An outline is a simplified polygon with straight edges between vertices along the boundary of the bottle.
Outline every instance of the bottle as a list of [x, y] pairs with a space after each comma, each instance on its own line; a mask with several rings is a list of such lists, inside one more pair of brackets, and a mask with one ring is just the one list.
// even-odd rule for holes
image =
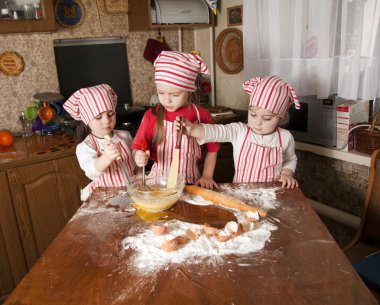
[[42, 9], [39, 3], [33, 3], [35, 14], [35, 19], [42, 19], [43, 17]]

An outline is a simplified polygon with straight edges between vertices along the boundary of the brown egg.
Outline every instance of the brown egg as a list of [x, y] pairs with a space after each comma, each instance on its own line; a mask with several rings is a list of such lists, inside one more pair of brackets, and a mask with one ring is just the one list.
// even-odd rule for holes
[[178, 244], [176, 240], [175, 239], [171, 239], [171, 240], [166, 241], [161, 245], [160, 249], [165, 251], [167, 252], [171, 252], [177, 250]]
[[162, 235], [166, 233], [168, 228], [167, 226], [163, 225], [151, 225], [151, 229], [155, 235]]
[[244, 231], [246, 232], [251, 231], [254, 227], [254, 223], [248, 221], [244, 221], [241, 223]]
[[225, 227], [230, 233], [231, 237], [234, 237], [239, 235], [244, 232], [243, 225], [234, 221], [229, 221], [225, 226]]
[[191, 229], [187, 229], [186, 232], [187, 237], [191, 240], [197, 240], [199, 237], [200, 236], [200, 232], [197, 230], [195, 231]]
[[259, 221], [259, 216], [258, 212], [247, 211], [245, 215], [244, 215], [246, 220], [250, 222], [253, 222], [254, 223]]
[[173, 239], [178, 245], [183, 244], [189, 241], [188, 240], [188, 239], [186, 235], [180, 235], [182, 236], [178, 236]]
[[219, 231], [215, 236], [218, 240], [218, 241], [223, 242], [225, 242], [231, 238], [231, 236], [227, 234], [227, 233], [223, 231]]
[[219, 230], [217, 228], [213, 227], [212, 228], [209, 224], [205, 223], [203, 227], [204, 233], [205, 231], [206, 236], [213, 236], [217, 234], [218, 234]]

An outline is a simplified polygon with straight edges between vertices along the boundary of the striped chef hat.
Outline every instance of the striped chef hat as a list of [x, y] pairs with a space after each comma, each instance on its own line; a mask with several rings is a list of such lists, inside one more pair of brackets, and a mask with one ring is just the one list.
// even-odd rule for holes
[[85, 88], [80, 89], [73, 93], [71, 97], [65, 102], [63, 106], [68, 113], [76, 120], [81, 120], [87, 125], [93, 118], [97, 116], [104, 111], [115, 110], [117, 101], [117, 96], [113, 89], [109, 85], [105, 84], [101, 84], [96, 86]]
[[162, 51], [155, 61], [154, 63], [155, 69], [155, 83], [163, 83], [188, 91], [196, 91], [195, 81], [198, 73], [209, 74], [208, 66], [205, 64], [200, 56], [188, 53], [184, 53], [172, 51]]
[[268, 77], [255, 77], [243, 83], [243, 89], [250, 95], [250, 99], [249, 106], [260, 107], [268, 110], [279, 116], [281, 118], [283, 118], [289, 107], [294, 103], [297, 110], [300, 108], [300, 104], [294, 90], [288, 83], [284, 82], [281, 78], [276, 75], [273, 75]]

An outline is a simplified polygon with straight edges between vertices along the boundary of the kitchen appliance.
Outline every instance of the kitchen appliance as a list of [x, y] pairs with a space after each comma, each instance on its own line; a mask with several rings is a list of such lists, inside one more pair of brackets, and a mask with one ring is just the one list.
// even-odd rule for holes
[[66, 100], [77, 90], [82, 88], [94, 86], [104, 83], [110, 85], [114, 90], [118, 97], [116, 112], [121, 114], [126, 112], [125, 104], [131, 107], [132, 103], [129, 70], [126, 47], [126, 37], [108, 37], [106, 38], [65, 39], [57, 39], [53, 41], [54, 51], [60, 91]]
[[301, 109], [296, 109], [293, 105], [289, 110], [289, 121], [283, 127], [289, 130], [297, 141], [306, 142], [314, 144], [317, 144], [329, 147], [335, 147], [337, 142], [336, 140], [337, 128], [337, 120], [336, 116], [337, 112], [337, 106], [338, 106], [348, 101], [347, 100], [333, 95], [326, 99], [319, 99], [315, 96], [303, 96], [298, 98], [301, 105]]

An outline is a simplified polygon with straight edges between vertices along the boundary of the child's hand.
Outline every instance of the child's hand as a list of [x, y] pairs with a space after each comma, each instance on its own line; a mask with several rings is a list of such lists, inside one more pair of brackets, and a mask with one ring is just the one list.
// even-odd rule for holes
[[196, 181], [195, 185], [199, 185], [204, 188], [211, 189], [215, 188], [214, 187], [218, 189], [219, 187], [217, 183], [211, 178], [209, 178], [202, 176], [201, 178]]
[[150, 151], [148, 150], [145, 151], [141, 150], [137, 150], [134, 156], [134, 159], [137, 166], [142, 167], [146, 165], [149, 159], [150, 155]]
[[[186, 135], [191, 136], [191, 132], [196, 124], [192, 124], [192, 123], [185, 119], [184, 119], [182, 124], [183, 126], [183, 131], [182, 131], [184, 135]], [[177, 116], [175, 121], [174, 122], [176, 131], [179, 131], [181, 127], [180, 116]]]
[[121, 157], [120, 147], [118, 143], [114, 143], [110, 140], [106, 140], [104, 145], [104, 149], [103, 154], [109, 161], [113, 161]]
[[278, 180], [278, 181], [282, 182], [282, 188], [287, 188], [287, 189], [291, 188], [298, 187], [298, 183], [296, 179], [293, 177], [292, 173], [285, 172], [283, 171], [280, 176]]

